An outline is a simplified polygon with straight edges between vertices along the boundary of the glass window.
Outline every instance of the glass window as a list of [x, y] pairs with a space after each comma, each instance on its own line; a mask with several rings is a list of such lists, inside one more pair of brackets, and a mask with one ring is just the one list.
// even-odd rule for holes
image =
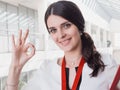
[[0, 48], [0, 53], [7, 52], [8, 52], [8, 37], [7, 36], [2, 34], [2, 36], [0, 33], [0, 45], [1, 43]]
[[18, 31], [18, 8], [16, 6], [10, 5], [8, 3], [7, 8], [7, 15], [8, 29], [9, 33], [11, 31], [16, 31], [14, 32]]
[[6, 8], [6, 4], [1, 2], [0, 3], [0, 30], [5, 31], [6, 31], [7, 28], [6, 24], [7, 26], [6, 19], [6, 14], [7, 16]]
[[3, 77], [2, 79], [1, 77], [1, 84], [2, 82], [1, 86], [1, 90], [5, 90], [5, 88], [7, 77]]
[[[34, 31], [35, 32], [38, 32], [38, 28], [37, 26], [38, 20], [37, 22], [38, 17], [37, 14], [38, 14], [36, 10], [31, 9], [21, 5], [19, 5], [19, 7], [9, 4], [2, 2], [0, 2], [0, 43], [4, 45], [0, 45], [0, 53], [7, 52], [11, 51], [11, 35], [14, 34], [16, 38], [18, 35], [17, 36], [19, 29], [22, 29], [24, 33], [25, 31], [25, 30], [29, 29], [31, 34], [33, 34], [34, 37], [35, 35]], [[33, 44], [37, 43], [38, 39], [33, 37], [28, 39], [30, 40], [29, 41], [33, 43]], [[39, 50], [41, 50], [40, 47]]]
[[27, 8], [21, 5], [19, 5], [19, 29], [25, 30], [28, 29], [28, 18], [29, 20], [28, 16], [28, 12]]
[[120, 47], [120, 33], [115, 33], [115, 47]]

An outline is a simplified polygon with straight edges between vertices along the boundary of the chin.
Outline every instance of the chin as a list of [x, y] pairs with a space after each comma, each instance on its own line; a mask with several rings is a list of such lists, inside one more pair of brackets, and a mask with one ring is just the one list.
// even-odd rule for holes
[[68, 47], [61, 47], [59, 48], [65, 52], [68, 52], [72, 50], [72, 48]]
[[74, 48], [74, 46], [69, 44], [65, 46], [61, 45], [62, 44], [57, 44], [59, 48], [65, 52], [69, 52], [70, 51]]

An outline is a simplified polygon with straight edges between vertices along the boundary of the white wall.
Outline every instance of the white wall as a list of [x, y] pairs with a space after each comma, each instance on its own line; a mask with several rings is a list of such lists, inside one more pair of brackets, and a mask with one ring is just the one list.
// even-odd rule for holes
[[[112, 19], [111, 20], [109, 24], [110, 24], [110, 30], [112, 33], [112, 38], [114, 48], [116, 45], [116, 42], [118, 43], [119, 41], [120, 43], [119, 39], [118, 41], [116, 41], [118, 39], [115, 38], [117, 34], [120, 34], [120, 20]], [[117, 35], [117, 37], [118, 37], [118, 36]], [[120, 39], [120, 36], [119, 37]], [[116, 39], [116, 40], [115, 40], [115, 39]]]
[[46, 25], [45, 27], [44, 17], [47, 6], [47, 1], [45, 0], [40, 0], [38, 8], [38, 15], [39, 29], [40, 33], [44, 34], [46, 31]]
[[110, 28], [112, 32], [119, 32], [120, 34], [120, 20], [112, 19], [110, 23]]
[[0, 0], [1, 1], [14, 5], [18, 6], [20, 4], [33, 9], [37, 10], [39, 4], [40, 3], [38, 2], [42, 0]]

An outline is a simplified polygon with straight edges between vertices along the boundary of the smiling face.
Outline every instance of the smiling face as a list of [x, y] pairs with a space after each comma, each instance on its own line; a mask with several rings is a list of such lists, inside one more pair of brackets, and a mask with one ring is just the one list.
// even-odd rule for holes
[[65, 19], [59, 16], [55, 15], [50, 15], [48, 18], [47, 22], [48, 30], [52, 38], [57, 45], [65, 52], [67, 52], [72, 51], [77, 49], [81, 50], [81, 43], [80, 32], [79, 32], [77, 27], [72, 23]]

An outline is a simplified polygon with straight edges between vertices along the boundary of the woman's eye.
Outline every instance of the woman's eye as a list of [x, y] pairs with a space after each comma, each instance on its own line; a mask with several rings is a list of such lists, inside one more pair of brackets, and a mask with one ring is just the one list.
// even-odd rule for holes
[[66, 23], [65, 25], [64, 23], [64, 29], [68, 29], [71, 25], [70, 23]]
[[53, 34], [57, 32], [57, 30], [55, 29], [50, 29], [49, 32], [51, 34]]

